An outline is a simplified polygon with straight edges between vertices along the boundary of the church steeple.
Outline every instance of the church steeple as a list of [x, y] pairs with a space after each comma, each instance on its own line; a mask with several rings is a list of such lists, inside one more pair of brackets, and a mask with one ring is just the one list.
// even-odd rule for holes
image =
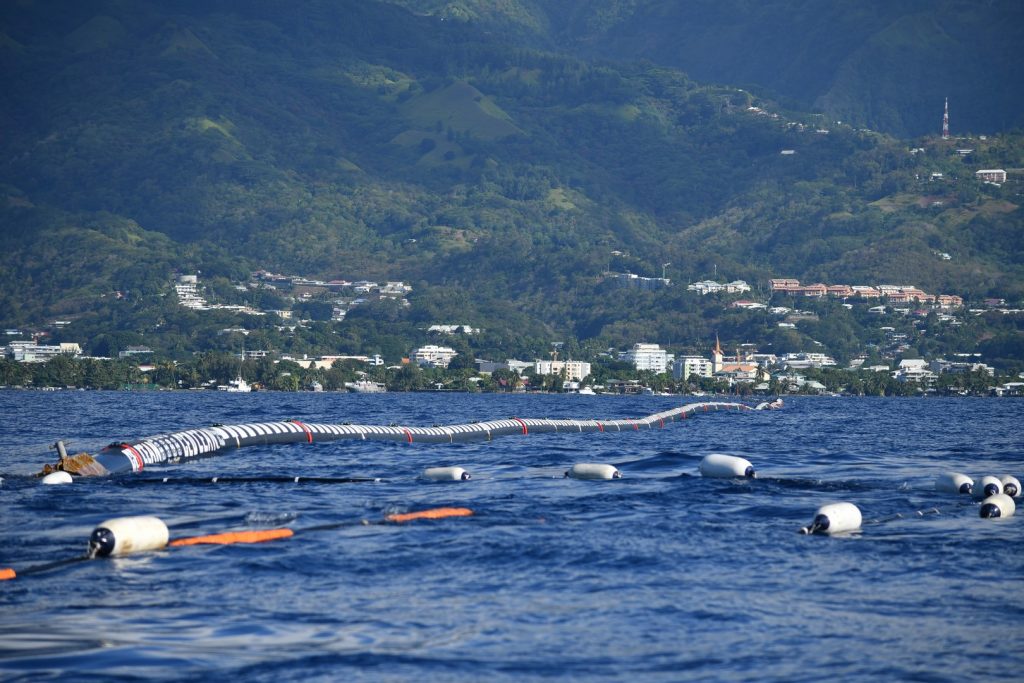
[[712, 366], [712, 374], [716, 373], [722, 369], [724, 364], [724, 355], [722, 350], [717, 332], [716, 333], [716, 344], [712, 352], [711, 362]]

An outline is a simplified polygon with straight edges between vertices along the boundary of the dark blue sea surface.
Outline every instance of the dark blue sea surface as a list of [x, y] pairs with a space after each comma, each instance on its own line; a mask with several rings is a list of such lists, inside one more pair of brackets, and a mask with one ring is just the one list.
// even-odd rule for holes
[[[1024, 402], [1018, 400], [793, 398], [780, 412], [712, 412], [653, 431], [512, 436], [475, 444], [435, 445], [350, 442], [250, 447], [202, 460], [150, 468], [139, 474], [43, 487], [30, 475], [55, 457], [46, 447], [59, 437], [72, 442], [71, 452], [95, 451], [108, 443], [210, 424], [277, 420], [426, 426], [511, 417], [622, 418], [642, 416], [698, 400], [687, 397], [617, 397], [430, 394], [149, 393], [0, 391], [0, 567], [26, 568], [83, 554], [92, 528], [110, 517], [147, 514], [165, 519], [173, 536], [286, 526], [300, 531], [293, 538], [255, 545], [198, 546], [81, 562], [0, 583], [0, 680], [147, 680], [163, 679], [439, 681], [525, 680], [720, 681], [955, 681], [1016, 677], [1024, 670], [1024, 514], [1004, 520], [979, 519], [977, 502], [934, 491], [934, 478], [943, 471], [1024, 476]], [[842, 538], [800, 535], [819, 505], [838, 500], [856, 503], [866, 519], [861, 533]], [[752, 481], [709, 480], [697, 475], [699, 459], [712, 451], [740, 455], [754, 462], [760, 477]], [[448, 505], [471, 507], [476, 516], [396, 525], [380, 523], [386, 514]], [[379, 477], [372, 483], [207, 482], [202, 478], [271, 476]], [[612, 462], [624, 473], [619, 481], [577, 481], [561, 477], [576, 462]], [[425, 467], [460, 464], [474, 475], [467, 482], [429, 483], [419, 477]], [[340, 528], [302, 533], [304, 527], [345, 522]]]

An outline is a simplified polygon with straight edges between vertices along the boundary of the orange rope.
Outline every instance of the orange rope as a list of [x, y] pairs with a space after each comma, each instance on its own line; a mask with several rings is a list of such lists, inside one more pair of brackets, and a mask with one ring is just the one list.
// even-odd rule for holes
[[421, 519], [440, 519], [452, 517], [462, 517], [471, 516], [475, 513], [470, 509], [466, 508], [442, 507], [416, 512], [386, 515], [385, 520], [389, 522], [401, 523]]
[[16, 574], [15, 570], [10, 568], [0, 569], [0, 581], [5, 580], [11, 580], [16, 578]]
[[239, 543], [258, 543], [290, 537], [294, 535], [294, 530], [287, 528], [276, 529], [230, 532], [177, 539], [170, 542], [168, 546], [185, 546], [203, 544], [212, 544], [225, 545]]

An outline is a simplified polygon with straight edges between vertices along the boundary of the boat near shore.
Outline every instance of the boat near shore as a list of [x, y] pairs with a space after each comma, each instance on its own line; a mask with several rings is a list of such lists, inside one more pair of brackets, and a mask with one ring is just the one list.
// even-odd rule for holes
[[235, 379], [229, 381], [227, 385], [218, 385], [217, 390], [235, 393], [248, 393], [252, 391], [252, 387], [240, 375]]
[[360, 380], [353, 382], [346, 382], [344, 386], [351, 392], [358, 393], [381, 393], [386, 392], [386, 388], [383, 383], [366, 380]]

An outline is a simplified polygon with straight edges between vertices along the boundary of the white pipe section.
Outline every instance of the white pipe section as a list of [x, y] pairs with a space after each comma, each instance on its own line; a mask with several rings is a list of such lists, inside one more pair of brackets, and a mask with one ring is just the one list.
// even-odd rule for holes
[[999, 478], [989, 475], [985, 475], [977, 482], [973, 488], [973, 497], [977, 499], [982, 500], [991, 496], [1002, 493], [1002, 483]]
[[435, 467], [425, 469], [423, 473], [424, 478], [433, 481], [462, 481], [471, 479], [471, 475], [466, 470], [461, 467]]
[[855, 504], [847, 502], [840, 502], [822, 506], [817, 510], [812, 524], [801, 529], [801, 533], [808, 534], [819, 533], [829, 535], [853, 531], [860, 529], [862, 521], [862, 514]]
[[607, 480], [621, 478], [622, 474], [612, 465], [607, 464], [585, 463], [576, 463], [565, 473], [565, 477], [583, 480]]
[[135, 516], [110, 519], [100, 524], [92, 533], [90, 540], [90, 556], [115, 556], [138, 552], [162, 549], [167, 545], [169, 538], [168, 528], [162, 520], [153, 516]]
[[710, 454], [703, 458], [699, 466], [700, 473], [703, 477], [722, 478], [753, 478], [757, 476], [752, 465], [748, 460], [741, 457], [722, 454]]
[[52, 485], [69, 484], [73, 482], [73, 478], [71, 474], [65, 471], [56, 471], [47, 475], [42, 478], [41, 483], [45, 485]]
[[1013, 516], [1015, 512], [1015, 502], [1010, 496], [1001, 493], [986, 498], [982, 503], [980, 510], [980, 517], [985, 518], [1005, 518]]
[[999, 478], [1002, 484], [1003, 493], [1013, 498], [1021, 497], [1021, 483], [1016, 477], [1006, 474], [1008, 475], [1001, 475]]
[[957, 494], [971, 494], [974, 482], [971, 478], [964, 474], [952, 472], [948, 472], [939, 475], [935, 483], [935, 488], [937, 491]]

